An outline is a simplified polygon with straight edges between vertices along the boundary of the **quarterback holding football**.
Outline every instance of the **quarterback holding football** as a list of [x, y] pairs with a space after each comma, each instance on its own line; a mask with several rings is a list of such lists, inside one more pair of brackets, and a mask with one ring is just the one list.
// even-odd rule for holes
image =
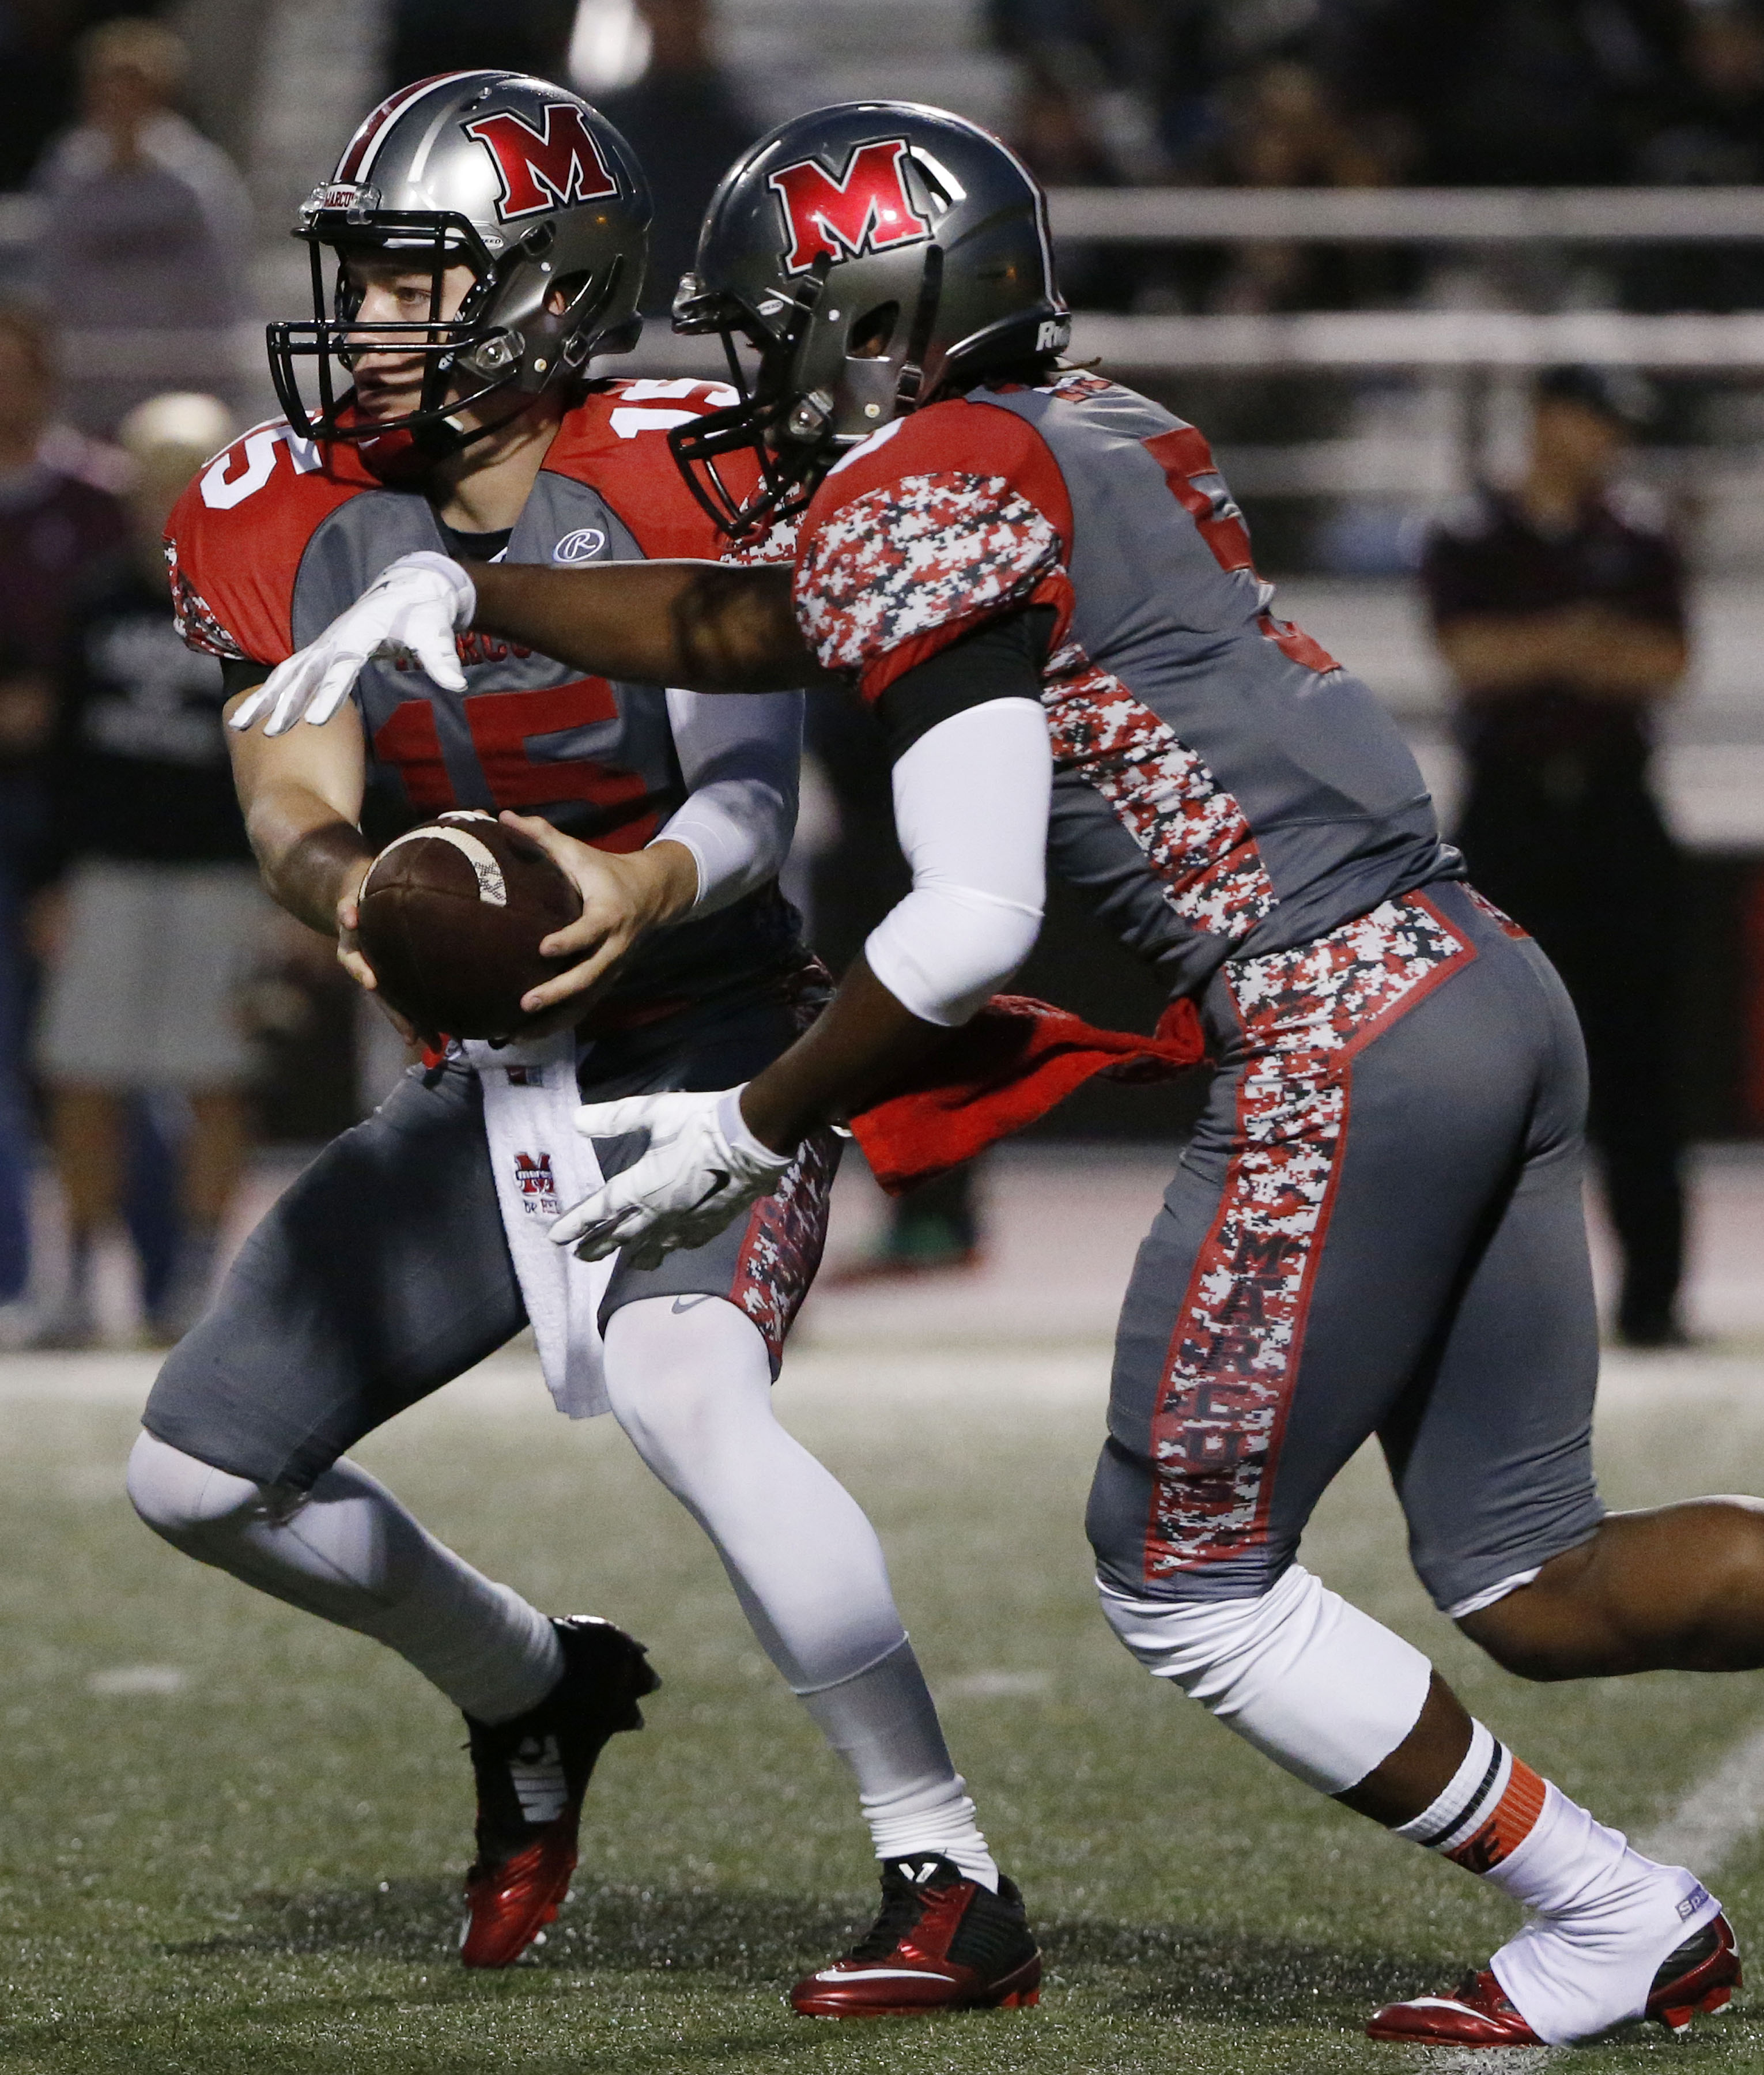
[[[605, 1620], [551, 1619], [443, 1547], [345, 1452], [531, 1324], [559, 1407], [577, 1417], [611, 1410], [644, 1460], [710, 1535], [765, 1651], [853, 1773], [883, 1872], [883, 1913], [859, 1950], [797, 1986], [797, 2008], [831, 2016], [1033, 2002], [1041, 1963], [1020, 1896], [989, 1854], [897, 1612], [876, 1533], [843, 1487], [774, 1419], [769, 1398], [785, 1335], [820, 1259], [838, 1141], [823, 1129], [779, 1156], [748, 1131], [733, 1104], [706, 1126], [699, 1093], [746, 1082], [786, 1049], [828, 992], [776, 884], [795, 820], [801, 697], [708, 698], [653, 678], [582, 673], [524, 644], [455, 635], [465, 559], [560, 567], [718, 554], [721, 536], [676, 471], [665, 437], [735, 397], [694, 381], [596, 379], [590, 364], [636, 342], [650, 205], [643, 175], [621, 136], [577, 96], [523, 75], [474, 71], [421, 81], [369, 114], [300, 219], [312, 257], [315, 317], [271, 327], [271, 365], [288, 416], [255, 429], [204, 469], [172, 516], [166, 549], [185, 639], [224, 662], [240, 799], [267, 885], [374, 988], [369, 942], [404, 946], [401, 1004], [440, 1036], [412, 996], [450, 902], [461, 971], [483, 1005], [365, 1122], [329, 1146], [251, 1236], [211, 1310], [164, 1365], [130, 1466], [130, 1494], [146, 1521], [189, 1555], [397, 1650], [466, 1713], [478, 1802], [464, 1962], [507, 1965], [553, 1917], [569, 1882], [588, 1772], [656, 1684], [641, 1645]], [[701, 1244], [631, 1249], [587, 1264], [550, 1243], [566, 1209], [639, 1157], [640, 1134], [579, 1133], [578, 1106], [643, 1095], [689, 1103], [696, 1137], [744, 1193], [739, 1220], [707, 1205]], [[356, 648], [332, 653], [322, 725], [254, 727], [272, 672], [356, 599]], [[490, 970], [520, 927], [541, 977], [498, 1013]]]

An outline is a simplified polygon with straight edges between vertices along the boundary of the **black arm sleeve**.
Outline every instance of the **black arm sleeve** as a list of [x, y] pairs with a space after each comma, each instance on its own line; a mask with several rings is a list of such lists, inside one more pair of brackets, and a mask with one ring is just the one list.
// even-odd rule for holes
[[938, 723], [967, 709], [1005, 697], [1021, 697], [1040, 702], [1042, 671], [1057, 616], [1052, 606], [1033, 606], [986, 623], [909, 670], [879, 696], [875, 706], [891, 764]]
[[222, 658], [221, 663], [225, 699], [230, 700], [238, 694], [261, 685], [270, 674], [272, 666], [247, 659], [239, 660]]

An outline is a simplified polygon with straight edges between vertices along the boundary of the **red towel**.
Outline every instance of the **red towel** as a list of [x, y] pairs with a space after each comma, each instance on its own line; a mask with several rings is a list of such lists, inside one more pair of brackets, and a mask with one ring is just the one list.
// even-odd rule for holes
[[1195, 1005], [1185, 997], [1171, 1004], [1153, 1036], [1097, 1028], [1050, 1004], [1032, 997], [1000, 995], [921, 1062], [888, 1095], [851, 1119], [851, 1129], [879, 1182], [891, 1195], [940, 1174], [1044, 1116], [1085, 1082], [1100, 1075], [1116, 1082], [1145, 1083], [1170, 1080], [1203, 1059], [1206, 1043]]

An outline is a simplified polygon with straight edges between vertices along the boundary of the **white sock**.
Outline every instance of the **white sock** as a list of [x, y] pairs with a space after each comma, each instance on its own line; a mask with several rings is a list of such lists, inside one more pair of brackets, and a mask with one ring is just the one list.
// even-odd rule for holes
[[879, 1861], [934, 1853], [950, 1859], [967, 1877], [996, 1893], [1000, 1874], [977, 1824], [975, 1808], [951, 1762], [932, 1700], [909, 1642], [904, 1639], [881, 1663], [836, 1685], [799, 1696], [831, 1746], [844, 1757], [857, 1778], [863, 1810]]
[[509, 1588], [487, 1579], [428, 1534], [383, 1486], [346, 1459], [321, 1476], [308, 1493], [257, 1484], [215, 1468], [143, 1432], [128, 1464], [129, 1493], [143, 1519], [175, 1546], [288, 1603], [379, 1641], [404, 1657], [465, 1712], [490, 1723], [509, 1719], [537, 1704], [562, 1674], [561, 1651], [549, 1621]]
[[648, 1466], [698, 1519], [714, 1543], [759, 1641], [833, 1745], [852, 1765], [879, 1858], [939, 1851], [992, 1889], [998, 1878], [896, 1610], [880, 1545], [865, 1514], [838, 1481], [776, 1420], [769, 1358], [758, 1328], [725, 1299], [647, 1298], [620, 1308], [608, 1323], [605, 1340], [607, 1383], [615, 1415]]
[[1294, 1563], [1265, 1593], [1256, 1598], [1176, 1600], [1127, 1594], [1099, 1576], [1097, 1584], [1104, 1615], [1124, 1646], [1153, 1675], [1170, 1680], [1207, 1707], [1222, 1723], [1306, 1783], [1331, 1795], [1359, 1783], [1405, 1740], [1422, 1713], [1432, 1673], [1427, 1657]]
[[1465, 1759], [1434, 1804], [1396, 1833], [1443, 1853], [1534, 1912], [1533, 1920], [1493, 1956], [1490, 1965], [1505, 1994], [1540, 2038], [1551, 2044], [1567, 2044], [1642, 2014], [1656, 1969], [1671, 1951], [1716, 1915], [1720, 1907], [1688, 1870], [1653, 1862], [1516, 1758], [1477, 1722]]

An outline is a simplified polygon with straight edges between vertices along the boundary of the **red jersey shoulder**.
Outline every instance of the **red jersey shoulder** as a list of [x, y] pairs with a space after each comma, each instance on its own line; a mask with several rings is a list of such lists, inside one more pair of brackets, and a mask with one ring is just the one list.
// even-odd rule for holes
[[959, 476], [1010, 489], [1034, 505], [1069, 543], [1071, 524], [1070, 497], [1054, 456], [1035, 428], [1015, 412], [965, 397], [948, 399], [894, 420], [837, 463], [818, 489], [803, 522], [805, 541], [832, 514], [861, 498], [873, 498], [911, 478]]
[[864, 696], [873, 699], [904, 673], [985, 620], [1034, 603], [1054, 603], [1062, 634], [1070, 607], [1065, 565], [1071, 535], [1071, 503], [1056, 462], [1037, 431], [1015, 412], [962, 398], [930, 406], [892, 424], [839, 463], [817, 493], [805, 518], [793, 585], [797, 622], [825, 669], [853, 673]]
[[[718, 558], [727, 546], [727, 539], [690, 492], [665, 438], [673, 428], [736, 402], [736, 392], [727, 384], [686, 379], [624, 378], [598, 384], [566, 414], [545, 460], [545, 470], [586, 484], [597, 491], [630, 529], [646, 557]], [[758, 478], [757, 464], [738, 456], [725, 478], [745, 491]]]
[[189, 483], [168, 521], [164, 542], [179, 630], [190, 646], [220, 656], [275, 665], [292, 652], [292, 598], [301, 557], [316, 528], [329, 513], [363, 491], [379, 487], [351, 446], [338, 443], [325, 450], [296, 435], [285, 420], [275, 419], [255, 427], [205, 464]]

